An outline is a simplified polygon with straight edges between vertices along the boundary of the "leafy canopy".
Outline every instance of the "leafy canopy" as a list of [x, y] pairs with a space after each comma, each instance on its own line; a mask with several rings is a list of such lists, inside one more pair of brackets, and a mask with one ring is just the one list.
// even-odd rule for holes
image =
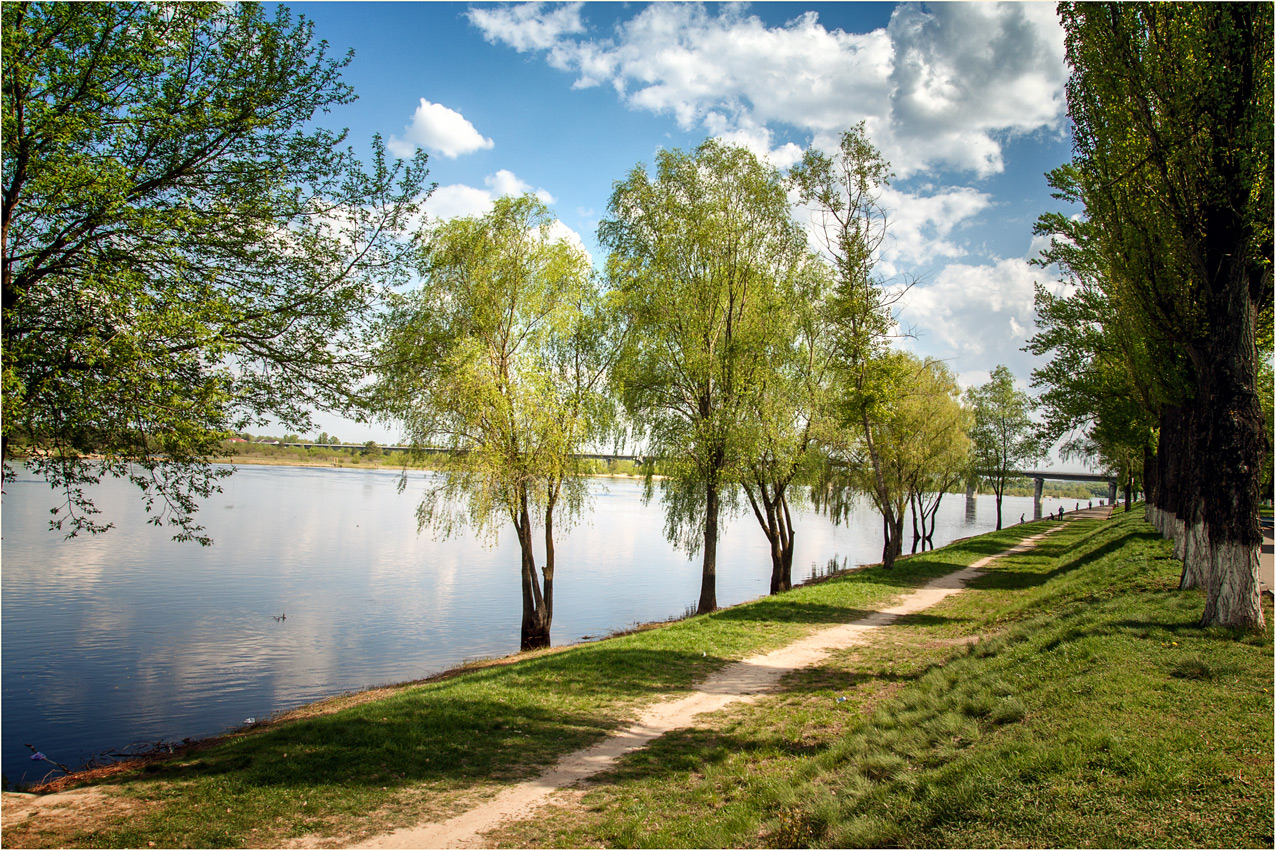
[[354, 99], [339, 73], [351, 57], [337, 59], [282, 7], [269, 19], [257, 4], [123, 3], [10, 3], [3, 6], [3, 424], [5, 475], [11, 477], [11, 439], [33, 444], [32, 466], [65, 495], [65, 510], [56, 512], [54, 527], [102, 532], [84, 488], [104, 475], [128, 476], [141, 488], [156, 525], [168, 521], [183, 539], [198, 535], [191, 515], [221, 475], [209, 463], [225, 433], [272, 418], [286, 430], [308, 430], [311, 406], [349, 410], [363, 371], [360, 335], [383, 286], [402, 281], [411, 241], [399, 240], [425, 189], [424, 154], [409, 163], [388, 164], [378, 138], [369, 171], [341, 144], [345, 135], [315, 127], [315, 118]]

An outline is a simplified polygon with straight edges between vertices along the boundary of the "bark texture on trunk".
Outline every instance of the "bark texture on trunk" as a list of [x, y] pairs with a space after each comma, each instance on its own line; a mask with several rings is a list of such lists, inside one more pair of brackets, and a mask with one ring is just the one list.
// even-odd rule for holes
[[720, 496], [718, 484], [714, 476], [710, 475], [706, 487], [706, 507], [703, 564], [700, 596], [697, 607], [697, 614], [705, 614], [716, 610], [717, 606], [715, 589], [717, 544], [720, 506]]
[[520, 649], [524, 651], [550, 646], [550, 622], [534, 560], [533, 537], [527, 495], [524, 491], [520, 496], [520, 507], [518, 527], [518, 534], [521, 553], [522, 617]]
[[1259, 596], [1258, 559], [1262, 538], [1258, 520], [1260, 501], [1260, 471], [1268, 446], [1256, 385], [1256, 305], [1242, 247], [1247, 241], [1241, 225], [1228, 211], [1217, 211], [1208, 233], [1209, 255], [1219, 259], [1210, 276], [1211, 289], [1208, 300], [1210, 328], [1206, 373], [1206, 404], [1200, 406], [1201, 430], [1206, 436], [1206, 462], [1200, 476], [1204, 494], [1202, 515], [1210, 549], [1207, 603], [1201, 624], [1261, 630], [1265, 624]]

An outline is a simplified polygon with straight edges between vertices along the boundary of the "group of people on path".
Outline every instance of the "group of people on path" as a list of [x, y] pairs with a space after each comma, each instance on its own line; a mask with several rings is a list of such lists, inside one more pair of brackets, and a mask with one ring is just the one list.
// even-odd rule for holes
[[[1050, 513], [1048, 519], [1062, 521], [1064, 514], [1064, 508], [1061, 504], [1058, 508], [1056, 515], [1054, 513]], [[1025, 522], [1025, 513], [1020, 516], [1020, 524]], [[1074, 510], [1076, 511], [1080, 510], [1079, 502], [1077, 502]], [[1088, 508], [1092, 508], [1094, 503], [1090, 500], [1088, 504]]]

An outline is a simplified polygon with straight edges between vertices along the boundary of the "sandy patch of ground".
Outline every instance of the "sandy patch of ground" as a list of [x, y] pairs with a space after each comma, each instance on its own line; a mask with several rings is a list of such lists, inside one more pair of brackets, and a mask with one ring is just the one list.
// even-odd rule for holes
[[1061, 527], [1028, 538], [1004, 553], [982, 559], [964, 570], [940, 578], [906, 596], [900, 603], [847, 624], [822, 630], [779, 650], [737, 661], [708, 678], [691, 695], [650, 705], [634, 723], [590, 748], [566, 756], [552, 768], [536, 778], [505, 789], [493, 799], [445, 821], [398, 829], [356, 846], [373, 848], [454, 847], [484, 847], [483, 833], [512, 821], [524, 819], [549, 800], [550, 795], [610, 768], [622, 755], [641, 748], [665, 733], [689, 727], [700, 714], [716, 711], [736, 702], [752, 700], [756, 695], [769, 691], [788, 673], [816, 664], [831, 652], [871, 640], [874, 632], [899, 617], [919, 612], [960, 591], [990, 560], [1031, 549], [1039, 539]]
[[47, 831], [62, 835], [98, 829], [106, 822], [119, 821], [137, 814], [143, 804], [108, 787], [85, 787], [48, 795], [8, 792], [0, 793], [0, 816], [6, 836], [6, 844], [12, 846], [30, 846], [20, 838], [25, 834], [36, 834]]

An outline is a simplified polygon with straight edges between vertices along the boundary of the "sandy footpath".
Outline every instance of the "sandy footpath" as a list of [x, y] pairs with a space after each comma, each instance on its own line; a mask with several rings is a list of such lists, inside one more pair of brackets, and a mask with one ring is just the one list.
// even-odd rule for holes
[[733, 663], [705, 680], [688, 696], [653, 704], [635, 722], [592, 747], [563, 757], [553, 768], [535, 778], [510, 787], [486, 803], [447, 820], [405, 828], [378, 836], [357, 846], [375, 848], [447, 848], [484, 846], [483, 833], [505, 823], [527, 818], [555, 792], [610, 768], [622, 755], [641, 748], [662, 734], [692, 726], [697, 715], [721, 709], [733, 703], [750, 700], [774, 687], [788, 673], [816, 664], [833, 651], [870, 641], [875, 631], [901, 616], [917, 613], [960, 591], [989, 561], [1030, 549], [1043, 537], [1061, 528], [1061, 524], [1025, 540], [1005, 552], [982, 559], [967, 568], [935, 580], [904, 597], [899, 603], [848, 624], [827, 628], [780, 649]]

